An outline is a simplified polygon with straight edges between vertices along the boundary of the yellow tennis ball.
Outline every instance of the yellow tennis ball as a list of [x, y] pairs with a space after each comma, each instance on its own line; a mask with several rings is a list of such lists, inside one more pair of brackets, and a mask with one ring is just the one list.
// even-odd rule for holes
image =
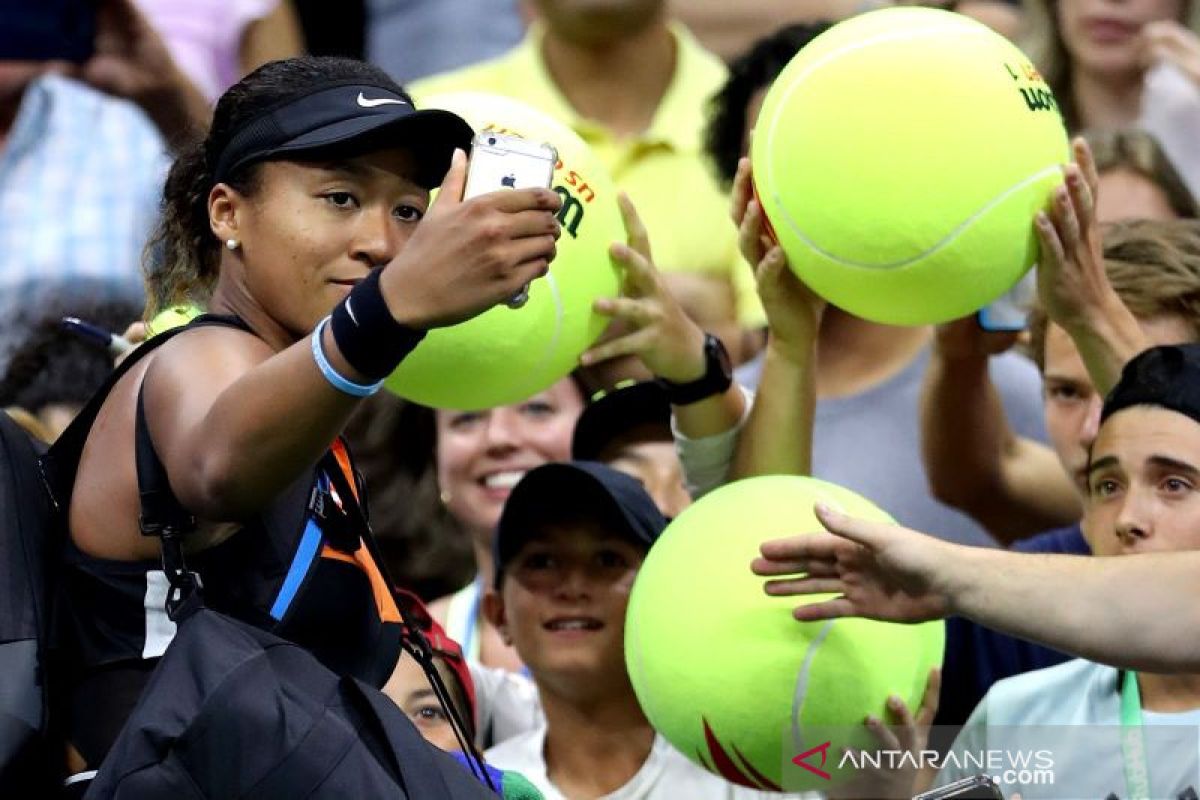
[[551, 186], [564, 200], [558, 216], [563, 229], [548, 275], [532, 283], [527, 304], [516, 310], [501, 304], [462, 324], [433, 330], [387, 380], [386, 388], [401, 396], [428, 406], [469, 410], [516, 403], [548, 387], [572, 371], [581, 355], [603, 331], [608, 321], [591, 310], [595, 299], [619, 295], [619, 275], [607, 251], [612, 243], [626, 239], [614, 185], [604, 166], [579, 136], [560, 122], [515, 100], [495, 95], [465, 92], [430, 97], [420, 107], [448, 109], [465, 118], [478, 132], [491, 131], [552, 143], [560, 156]]
[[205, 312], [195, 305], [178, 305], [169, 307], [160, 312], [147, 323], [146, 339], [174, 328], [188, 324], [192, 319]]
[[965, 16], [933, 9], [908, 7], [879, 10], [843, 21], [810, 43], [791, 61], [768, 91], [754, 133], [751, 155], [756, 189], [769, 221], [795, 272], [816, 292], [840, 308], [867, 319], [890, 324], [923, 324], [961, 317], [984, 306], [1011, 288], [1039, 257], [1033, 218], [1048, 202], [1070, 152], [1056, 98], [1027, 57], [1000, 35]]
[[[760, 789], [823, 789], [851, 776], [850, 765], [840, 768], [844, 747], [878, 750], [879, 746], [862, 724], [869, 713], [885, 721], [888, 696], [899, 695], [916, 714], [930, 669], [941, 664], [945, 631], [941, 622], [909, 626], [855, 618], [799, 623], [790, 614], [798, 603], [822, 601], [830, 596], [774, 597], [764, 594], [763, 580], [749, 569], [763, 541], [822, 529], [811, 508], [818, 500], [858, 517], [889, 522], [888, 514], [853, 492], [816, 479], [792, 476], [766, 476], [731, 483], [704, 496], [675, 519], [652, 547], [635, 580], [626, 617], [625, 660], [638, 700], [652, 726], [693, 762], [737, 784]], [[808, 752], [803, 762], [829, 775], [827, 779], [791, 760]]]

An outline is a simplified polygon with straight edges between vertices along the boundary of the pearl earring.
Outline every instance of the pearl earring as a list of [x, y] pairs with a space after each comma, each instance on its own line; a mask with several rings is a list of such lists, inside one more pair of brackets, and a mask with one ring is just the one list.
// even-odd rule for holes
[[451, 500], [451, 494], [443, 489], [440, 493], [439, 497], [443, 505], [448, 505]]
[[233, 251], [237, 250], [240, 246], [240, 242], [234, 238], [230, 238], [226, 240], [225, 245], [228, 250]]

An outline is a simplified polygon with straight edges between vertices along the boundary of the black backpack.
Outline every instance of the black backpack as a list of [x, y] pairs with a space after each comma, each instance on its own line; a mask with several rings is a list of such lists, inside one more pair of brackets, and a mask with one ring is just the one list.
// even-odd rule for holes
[[0, 411], [0, 677], [0, 782], [0, 796], [9, 796], [15, 789], [32, 795], [45, 790], [54, 782], [48, 732], [48, 709], [46, 657], [50, 623], [50, 569], [47, 564], [52, 514], [51, 504], [41, 482], [38, 461], [42, 448], [7, 414]]

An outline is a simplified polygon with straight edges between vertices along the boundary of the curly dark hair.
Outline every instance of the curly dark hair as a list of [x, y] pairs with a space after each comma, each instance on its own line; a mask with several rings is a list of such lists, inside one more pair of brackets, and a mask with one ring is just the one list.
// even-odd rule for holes
[[813, 39], [832, 26], [827, 22], [790, 24], [754, 43], [751, 48], [731, 62], [729, 77], [723, 87], [709, 102], [708, 119], [704, 139], [706, 152], [721, 184], [729, 189], [736, 173], [738, 161], [745, 151], [746, 112], [751, 99], [757, 91], [770, 85], [792, 58]]

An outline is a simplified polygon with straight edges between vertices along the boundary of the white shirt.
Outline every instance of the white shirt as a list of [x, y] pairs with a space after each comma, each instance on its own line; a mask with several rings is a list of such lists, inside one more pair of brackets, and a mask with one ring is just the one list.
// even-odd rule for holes
[[[820, 798], [819, 794], [782, 794], [755, 790], [734, 785], [698, 767], [676, 750], [660, 735], [656, 735], [649, 757], [629, 782], [600, 800], [743, 800], [765, 800], [783, 798]], [[489, 749], [486, 753], [486, 761], [497, 768], [519, 772], [541, 791], [547, 800], [568, 800], [549, 780], [543, 754], [546, 728], [542, 726]]]

